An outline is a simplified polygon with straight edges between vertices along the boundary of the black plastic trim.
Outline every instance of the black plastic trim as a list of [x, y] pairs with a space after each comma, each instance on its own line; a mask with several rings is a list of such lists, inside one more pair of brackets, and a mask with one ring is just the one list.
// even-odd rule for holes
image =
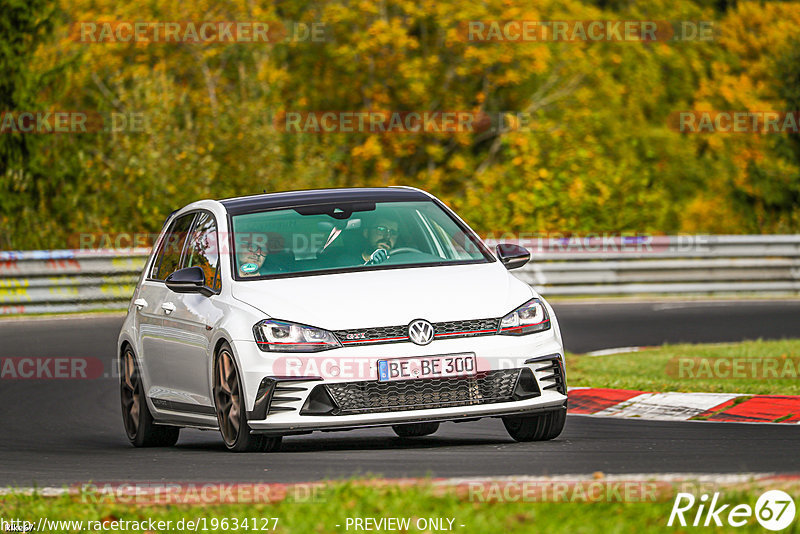
[[[526, 367], [521, 369], [518, 374], [516, 382], [512, 391], [514, 400], [525, 400], [541, 396], [541, 392], [534, 374], [530, 368]], [[530, 386], [534, 389], [527, 389], [523, 381], [524, 380], [531, 382]]]
[[341, 202], [381, 202], [427, 200], [431, 200], [430, 196], [412, 189], [390, 188], [342, 188], [338, 189], [323, 189], [276, 192], [222, 200], [219, 201], [231, 215], [240, 215], [274, 209], [291, 209], [298, 207], [317, 205]]
[[526, 364], [530, 364], [538, 362], [547, 360], [551, 360], [555, 358], [561, 358], [561, 353], [553, 353], [548, 355], [531, 358], [523, 362]]
[[[274, 397], [279, 395], [281, 391], [304, 391], [307, 389], [294, 386], [281, 385], [285, 382], [292, 382], [322, 381], [322, 377], [294, 377], [274, 376], [263, 378], [259, 386], [253, 411], [247, 411], [247, 416], [248, 420], [264, 420], [270, 412], [285, 411], [294, 411], [295, 408], [271, 405], [273, 400], [291, 400], [287, 398]], [[293, 400], [303, 400], [298, 398], [291, 398]]]
[[[339, 411], [339, 407], [335, 400], [329, 391], [326, 385], [322, 384], [316, 386], [312, 389], [300, 411], [300, 415], [333, 415]], [[315, 402], [321, 406], [312, 407]], [[322, 411], [320, 407], [329, 407]]]
[[553, 373], [544, 377], [539, 379], [540, 381], [547, 380], [555, 380], [554, 384], [549, 384], [543, 387], [542, 390], [556, 389], [560, 394], [567, 395], [567, 384], [566, 371], [563, 359], [560, 353], [554, 353], [549, 355], [532, 358], [525, 361], [525, 364], [546, 363], [551, 363], [534, 370], [537, 372], [552, 370]]
[[254, 409], [247, 414], [248, 420], [262, 420], [266, 418], [275, 389], [276, 380], [272, 378], [264, 377], [261, 382], [258, 389], [254, 406]]
[[179, 402], [156, 398], [150, 398], [151, 401], [156, 408], [172, 411], [185, 412], [206, 415], [215, 415], [215, 410], [213, 406], [206, 406]]
[[567, 401], [565, 400], [561, 405], [530, 408], [519, 408], [501, 411], [488, 414], [467, 414], [445, 417], [410, 417], [388, 422], [360, 424], [353, 424], [343, 423], [339, 425], [332, 425], [298, 428], [294, 426], [278, 427], [267, 429], [251, 430], [251, 434], [276, 435], [292, 435], [307, 434], [317, 431], [344, 431], [356, 429], [385, 427], [394, 425], [421, 422], [450, 422], [473, 421], [485, 418], [496, 418], [510, 416], [522, 416], [553, 412], [566, 409]]

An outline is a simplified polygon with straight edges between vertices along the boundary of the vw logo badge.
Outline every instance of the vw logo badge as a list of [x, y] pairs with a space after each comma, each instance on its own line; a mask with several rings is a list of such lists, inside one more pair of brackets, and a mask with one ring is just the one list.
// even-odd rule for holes
[[408, 327], [408, 336], [412, 342], [418, 345], [428, 345], [434, 338], [434, 329], [432, 324], [426, 320], [418, 319], [411, 322]]

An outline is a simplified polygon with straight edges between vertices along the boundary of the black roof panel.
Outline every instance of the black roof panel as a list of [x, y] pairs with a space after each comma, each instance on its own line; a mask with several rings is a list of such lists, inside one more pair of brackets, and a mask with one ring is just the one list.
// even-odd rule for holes
[[388, 188], [351, 188], [292, 191], [271, 193], [221, 200], [221, 203], [231, 215], [237, 215], [265, 210], [334, 203], [341, 202], [364, 201], [376, 202], [399, 201], [430, 200], [429, 196], [419, 191], [411, 189], [386, 187]]

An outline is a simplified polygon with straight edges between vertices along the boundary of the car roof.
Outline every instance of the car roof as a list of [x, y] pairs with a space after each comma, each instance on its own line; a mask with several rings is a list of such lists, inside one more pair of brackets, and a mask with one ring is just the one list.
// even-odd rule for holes
[[350, 202], [380, 202], [426, 200], [431, 200], [430, 196], [422, 191], [417, 189], [402, 187], [387, 187], [383, 188], [354, 188], [324, 189], [293, 191], [271, 193], [226, 199], [219, 201], [231, 215], [237, 215], [272, 209]]

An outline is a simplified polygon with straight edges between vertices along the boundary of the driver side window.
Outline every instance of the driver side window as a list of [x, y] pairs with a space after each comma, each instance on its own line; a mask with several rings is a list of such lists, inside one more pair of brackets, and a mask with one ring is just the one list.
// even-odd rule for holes
[[219, 254], [217, 228], [214, 216], [207, 212], [200, 212], [198, 216], [193, 229], [189, 236], [185, 261], [183, 267], [199, 266], [203, 270], [205, 277], [205, 285], [215, 291], [219, 291], [221, 287], [219, 268]]
[[176, 219], [171, 225], [164, 237], [160, 246], [160, 250], [153, 263], [150, 278], [163, 281], [171, 274], [179, 268], [188, 234], [196, 214], [194, 213], [188, 213]]

